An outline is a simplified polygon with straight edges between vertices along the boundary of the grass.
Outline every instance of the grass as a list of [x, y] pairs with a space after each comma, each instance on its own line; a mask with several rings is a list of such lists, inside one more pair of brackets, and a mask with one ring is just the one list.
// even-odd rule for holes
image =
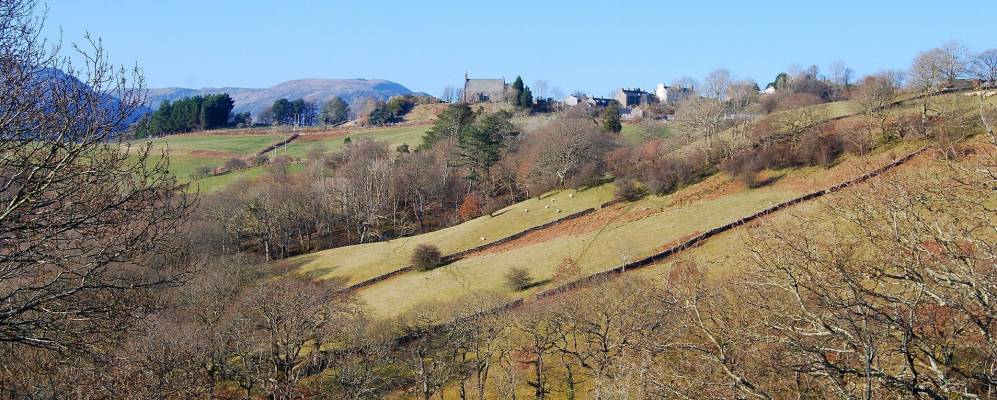
[[[409, 272], [375, 284], [358, 292], [375, 316], [391, 318], [402, 314], [421, 303], [459, 301], [470, 294], [493, 292], [510, 298], [521, 297], [552, 287], [555, 268], [565, 257], [577, 261], [584, 275], [600, 272], [655, 253], [699, 233], [806, 193], [847, 179], [858, 174], [858, 167], [878, 166], [892, 158], [892, 153], [903, 153], [907, 149], [893, 149], [861, 159], [853, 157], [830, 169], [812, 168], [789, 171], [770, 171], [766, 173], [781, 178], [769, 186], [749, 190], [721, 174], [667, 196], [653, 196], [636, 202], [610, 207], [579, 220], [575, 226], [551, 228], [493, 251], [478, 254], [428, 272]], [[527, 268], [536, 281], [547, 282], [524, 292], [514, 292], [505, 286], [505, 274], [514, 267]], [[343, 261], [351, 255], [341, 254]]]
[[[354, 142], [365, 138], [387, 142], [392, 149], [403, 143], [407, 143], [413, 149], [420, 143], [424, 134], [431, 127], [425, 126], [402, 126], [398, 127], [363, 129], [341, 135], [305, 135], [290, 143], [286, 149], [286, 154], [298, 158], [306, 156], [311, 149], [320, 144], [328, 151], [340, 151], [344, 146], [344, 140], [348, 137]], [[285, 154], [285, 148], [278, 150], [278, 154]]]
[[[190, 191], [198, 191], [201, 193], [212, 193], [223, 189], [239, 181], [244, 180], [255, 181], [271, 172], [271, 166], [259, 166], [235, 171], [224, 174], [202, 178], [192, 182], [190, 187]], [[292, 164], [288, 166], [288, 173], [297, 173], [303, 170], [304, 166], [300, 164]]]
[[171, 154], [203, 154], [236, 157], [234, 156], [250, 156], [272, 144], [284, 139], [286, 135], [255, 135], [245, 134], [223, 135], [202, 135], [193, 134], [169, 136], [164, 138], [151, 139], [151, 141], [156, 148], [168, 148]]
[[605, 185], [582, 191], [567, 190], [552, 193], [541, 199], [533, 198], [498, 211], [494, 217], [485, 215], [456, 226], [420, 235], [388, 241], [343, 247], [297, 257], [287, 260], [284, 264], [297, 267], [300, 273], [325, 279], [341, 279], [351, 285], [407, 266], [413, 249], [420, 244], [430, 244], [438, 246], [445, 255], [479, 246], [588, 208], [595, 207], [612, 199], [612, 185]]
[[651, 137], [655, 137], [666, 138], [672, 134], [672, 129], [668, 124], [670, 123], [662, 123], [653, 123], [653, 126], [649, 128], [642, 124], [638, 125], [624, 124], [620, 134], [626, 141], [632, 144], [638, 144]]

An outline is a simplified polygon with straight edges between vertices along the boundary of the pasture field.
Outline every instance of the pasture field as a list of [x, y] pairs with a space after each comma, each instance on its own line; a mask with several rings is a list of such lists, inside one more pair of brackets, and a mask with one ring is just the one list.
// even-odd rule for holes
[[171, 154], [184, 154], [213, 156], [246, 157], [251, 156], [270, 145], [285, 139], [285, 134], [262, 134], [258, 135], [246, 134], [228, 134], [208, 135], [190, 134], [186, 135], [175, 135], [151, 140], [155, 148], [168, 148]]
[[342, 247], [296, 257], [283, 261], [282, 265], [296, 268], [297, 272], [317, 278], [342, 280], [351, 285], [400, 269], [408, 265], [412, 251], [418, 244], [430, 244], [438, 246], [444, 255], [451, 254], [483, 245], [586, 209], [596, 207], [611, 200], [613, 196], [613, 189], [610, 184], [581, 191], [566, 190], [549, 193], [540, 199], [532, 198], [495, 212], [493, 216], [486, 215], [446, 229], [394, 240]]
[[299, 158], [306, 156], [315, 146], [323, 146], [325, 150], [333, 152], [341, 150], [344, 146], [344, 140], [348, 137], [353, 141], [368, 139], [387, 142], [392, 150], [405, 142], [413, 149], [421, 143], [422, 137], [431, 126], [419, 125], [417, 126], [407, 126], [361, 129], [348, 133], [333, 135], [316, 134], [312, 135], [303, 135], [284, 148], [278, 149], [278, 154], [286, 154], [292, 157]]
[[[636, 202], [609, 206], [594, 213], [535, 232], [521, 238], [468, 256], [451, 264], [426, 272], [410, 271], [361, 289], [357, 293], [377, 317], [388, 318], [399, 316], [421, 303], [459, 301], [469, 295], [491, 293], [511, 299], [527, 297], [533, 293], [556, 286], [554, 271], [568, 257], [578, 264], [582, 276], [600, 272], [655, 253], [697, 234], [809, 192], [827, 187], [877, 167], [916, 147], [912, 144], [904, 144], [892, 149], [884, 149], [863, 158], [847, 157], [830, 169], [814, 167], [796, 170], [766, 171], [763, 177], [775, 182], [763, 187], [751, 189], [720, 174], [666, 196], [651, 196]], [[330, 250], [289, 260], [282, 265], [294, 268], [300, 273], [325, 279], [340, 279], [352, 284], [407, 266], [412, 247], [421, 243], [438, 244], [445, 254], [476, 246], [482, 232], [487, 232], [490, 241], [523, 229], [511, 229], [499, 218], [484, 217], [444, 230], [389, 242], [359, 245]], [[514, 267], [527, 268], [537, 283], [533, 289], [516, 293], [505, 286], [505, 274]], [[512, 206], [508, 210], [533, 209], [542, 204], [532, 200]], [[551, 196], [562, 206], [565, 194]], [[610, 197], [610, 188], [603, 187], [605, 199]]]

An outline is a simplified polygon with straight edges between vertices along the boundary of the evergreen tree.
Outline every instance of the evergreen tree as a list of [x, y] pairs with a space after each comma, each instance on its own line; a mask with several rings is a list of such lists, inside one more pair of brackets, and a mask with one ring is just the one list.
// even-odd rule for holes
[[519, 134], [511, 121], [513, 115], [505, 110], [484, 116], [460, 133], [457, 145], [462, 164], [468, 168], [470, 172], [468, 179], [479, 181], [486, 177], [489, 169], [500, 159], [502, 150], [507, 146], [508, 139]]
[[438, 116], [433, 126], [423, 137], [418, 149], [427, 149], [433, 146], [437, 142], [444, 139], [452, 137], [457, 137], [475, 120], [475, 114], [467, 104], [461, 103], [456, 103], [451, 105]]
[[525, 90], [525, 85], [521, 77], [518, 75], [512, 86], [513, 93], [512, 94], [512, 101], [515, 106], [521, 108], [521, 96]]
[[320, 122], [324, 124], [328, 124], [332, 125], [344, 122], [348, 119], [349, 109], [348, 104], [341, 98], [337, 96], [331, 100], [323, 104], [320, 118]]
[[533, 100], [532, 93], [529, 87], [527, 85], [517, 98], [517, 107], [521, 109], [531, 109], [533, 104]]
[[201, 109], [199, 114], [200, 124], [204, 129], [211, 129], [225, 126], [228, 122], [232, 110], [234, 106], [234, 102], [228, 94], [224, 93], [206, 96], [201, 103]]
[[609, 105], [603, 110], [602, 117], [602, 126], [604, 131], [617, 133], [622, 130], [622, 124], [619, 106], [619, 103], [615, 101], [611, 101]]
[[274, 125], [289, 124], [293, 122], [293, 105], [287, 98], [282, 98], [275, 101], [272, 106], [272, 115]]

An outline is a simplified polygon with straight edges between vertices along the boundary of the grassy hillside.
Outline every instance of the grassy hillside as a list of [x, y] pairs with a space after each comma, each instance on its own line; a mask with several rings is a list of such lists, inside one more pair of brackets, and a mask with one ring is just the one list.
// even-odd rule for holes
[[[407, 272], [361, 289], [358, 293], [375, 315], [385, 318], [399, 316], [419, 303], [456, 301], [473, 293], [492, 292], [511, 298], [522, 297], [561, 284], [552, 281], [557, 265], [567, 258], [574, 260], [584, 275], [600, 272], [652, 254], [694, 235], [806, 193], [832, 185], [882, 165], [917, 146], [909, 143], [898, 148], [884, 149], [863, 158], [847, 157], [830, 169], [814, 168], [786, 171], [766, 171], [765, 175], [775, 183], [751, 190], [721, 174], [667, 196], [652, 196], [637, 202], [610, 206], [589, 215], [539, 231], [428, 272]], [[532, 200], [509, 207], [506, 213], [494, 218], [484, 217], [448, 229], [400, 240], [339, 248], [292, 259], [283, 264], [301, 273], [325, 279], [340, 279], [352, 284], [405, 267], [413, 246], [423, 243], [437, 243], [446, 254], [480, 245], [482, 236], [491, 241], [555, 218], [534, 219], [534, 212], [543, 204], [556, 204], [566, 212], [586, 208], [610, 198], [610, 188], [604, 187], [593, 193], [580, 193], [569, 201], [563, 192], [542, 201]], [[526, 292], [515, 292], [505, 286], [505, 274], [514, 267], [527, 268], [538, 284]], [[525, 207], [531, 213], [521, 213]]]
[[[406, 126], [379, 128], [358, 129], [348, 133], [326, 135], [322, 134], [312, 135], [304, 135], [289, 144], [286, 149], [286, 154], [293, 157], [305, 157], [313, 147], [320, 145], [324, 147], [326, 151], [339, 151], [344, 145], [344, 141], [347, 137], [354, 141], [367, 138], [369, 139], [387, 142], [392, 149], [403, 143], [407, 143], [412, 148], [418, 145], [429, 126], [421, 125], [417, 126]], [[281, 148], [277, 154], [285, 154], [285, 149]]]
[[490, 243], [533, 227], [545, 224], [573, 213], [598, 206], [612, 199], [612, 186], [605, 185], [583, 191], [567, 190], [548, 194], [541, 199], [534, 198], [497, 211], [494, 217], [486, 215], [449, 228], [415, 236], [388, 241], [343, 247], [297, 257], [284, 261], [282, 265], [295, 268], [300, 273], [324, 279], [340, 279], [351, 285], [394, 271], [407, 266], [413, 249], [420, 244], [430, 244], [438, 246], [443, 254], [450, 254]]

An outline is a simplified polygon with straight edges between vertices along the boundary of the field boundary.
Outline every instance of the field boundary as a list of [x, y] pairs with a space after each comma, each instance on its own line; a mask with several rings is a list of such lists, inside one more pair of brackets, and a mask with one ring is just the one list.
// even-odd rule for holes
[[712, 237], [728, 231], [783, 209], [839, 191], [885, 173], [903, 164], [928, 150], [928, 147], [924, 147], [886, 165], [847, 181], [832, 186], [828, 188], [809, 193], [778, 204], [732, 222], [713, 228], [679, 244], [652, 255], [606, 271], [600, 272], [536, 294], [533, 299], [538, 300], [574, 289], [600, 280], [615, 274], [621, 274], [629, 270], [639, 269], [656, 264], [676, 254], [697, 246]]
[[[461, 251], [445, 256], [441, 260], [443, 265], [449, 264], [460, 260], [473, 253], [483, 251], [495, 246], [501, 245], [520, 238], [537, 231], [549, 228], [555, 225], [587, 215], [592, 213], [611, 203], [611, 202], [598, 206], [586, 209], [540, 225], [526, 229], [492, 242]], [[413, 266], [409, 265], [400, 269], [365, 280], [343, 289], [345, 291], [353, 291], [365, 288], [377, 283], [414, 270]]]

